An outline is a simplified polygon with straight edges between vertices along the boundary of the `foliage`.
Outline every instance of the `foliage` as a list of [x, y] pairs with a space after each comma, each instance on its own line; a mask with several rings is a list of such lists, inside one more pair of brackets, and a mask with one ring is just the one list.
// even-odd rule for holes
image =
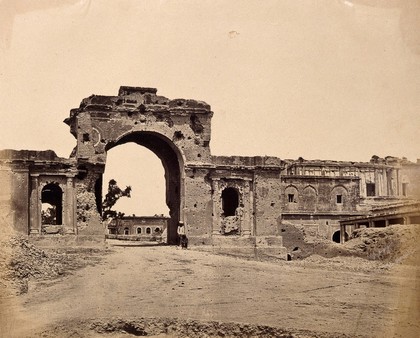
[[108, 184], [108, 192], [105, 196], [105, 198], [102, 204], [102, 211], [103, 209], [102, 219], [105, 220], [110, 217], [115, 218], [122, 218], [125, 214], [112, 209], [116, 202], [122, 197], [126, 197], [131, 198], [131, 186], [127, 186], [124, 190], [118, 187], [117, 182], [113, 179], [111, 179]]
[[50, 207], [46, 208], [48, 209], [42, 210], [41, 211], [41, 216], [42, 224], [49, 225], [55, 225], [56, 223], [56, 207], [54, 206]]

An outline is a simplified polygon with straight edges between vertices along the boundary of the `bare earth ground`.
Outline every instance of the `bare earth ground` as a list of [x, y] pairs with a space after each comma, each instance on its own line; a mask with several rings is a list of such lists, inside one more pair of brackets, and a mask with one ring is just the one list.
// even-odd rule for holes
[[104, 254], [100, 262], [54, 280], [39, 282], [29, 282], [29, 292], [25, 295], [4, 297], [0, 306], [1, 322], [0, 337], [126, 337], [130, 335], [143, 335], [163, 337], [206, 337], [211, 336], [286, 337], [418, 337], [420, 326], [418, 318], [420, 288], [419, 267], [414, 264], [385, 264], [352, 257], [339, 257], [328, 259], [314, 255], [303, 261], [254, 261], [193, 250], [181, 250], [174, 247], [154, 246], [132, 247], [113, 247], [110, 253]]

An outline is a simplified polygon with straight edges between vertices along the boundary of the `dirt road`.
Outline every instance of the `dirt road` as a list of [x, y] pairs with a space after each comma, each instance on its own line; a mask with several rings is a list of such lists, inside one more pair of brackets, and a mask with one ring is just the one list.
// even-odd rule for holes
[[[414, 275], [419, 272], [416, 267], [407, 267], [412, 272], [399, 275], [354, 258], [325, 261], [281, 262], [266, 262], [252, 261], [191, 250], [181, 250], [174, 247], [116, 247], [98, 265], [87, 267], [59, 280], [43, 286], [32, 284], [28, 294], [20, 297], [21, 304], [14, 304], [14, 318], [2, 332], [5, 337], [35, 336], [43, 330], [68, 322], [99, 320], [105, 323], [116, 318], [176, 318], [180, 320], [189, 320], [233, 322], [273, 326], [297, 330], [306, 330], [320, 337], [327, 333], [337, 337], [339, 332], [349, 337], [363, 336], [370, 337], [398, 337], [395, 326], [403, 327], [405, 336], [420, 332], [419, 323], [408, 323], [401, 319], [401, 308], [397, 310], [397, 304], [406, 304], [397, 287], [404, 285], [405, 290], [418, 294], [419, 288]], [[76, 330], [77, 324], [66, 328], [65, 336], [89, 336]]]

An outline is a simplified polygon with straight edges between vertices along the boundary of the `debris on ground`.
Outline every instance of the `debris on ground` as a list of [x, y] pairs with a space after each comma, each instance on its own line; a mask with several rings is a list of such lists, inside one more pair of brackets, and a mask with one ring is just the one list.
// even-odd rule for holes
[[394, 262], [398, 263], [406, 260], [406, 258], [415, 254], [419, 249], [418, 245], [420, 238], [420, 225], [416, 224], [404, 225], [391, 225], [387, 227], [379, 228], [364, 228], [353, 231], [351, 239], [342, 245], [344, 249], [356, 256], [363, 257], [370, 260], [377, 260], [389, 262]]
[[9, 236], [0, 238], [0, 262], [3, 267], [0, 272], [0, 279], [3, 287], [12, 293], [19, 294], [28, 292], [29, 281], [42, 281], [54, 279], [67, 275], [76, 269], [98, 262], [103, 254], [105, 254], [105, 250], [99, 249], [77, 247], [77, 248], [66, 247], [62, 248], [54, 248], [42, 249], [29, 242], [28, 237], [20, 234], [13, 234]]
[[287, 231], [289, 237], [293, 239], [294, 243], [293, 248], [289, 247], [290, 251], [289, 254], [290, 260], [298, 260], [307, 259], [312, 256], [328, 258], [353, 256], [385, 263], [400, 262], [405, 261], [407, 257], [413, 255], [418, 248], [417, 244], [420, 240], [420, 225], [413, 224], [405, 225], [397, 224], [379, 228], [363, 228], [354, 230], [351, 235], [349, 240], [342, 244], [333, 242], [324, 238], [311, 235], [303, 226], [295, 225], [287, 223], [283, 225], [285, 231]]
[[78, 337], [95, 337], [99, 336], [103, 337], [143, 336], [165, 338], [197, 338], [228, 337], [269, 338], [273, 337], [284, 338], [346, 338], [350, 336], [343, 334], [320, 332], [315, 332], [303, 330], [294, 330], [271, 326], [228, 322], [206, 321], [201, 321], [188, 319], [170, 318], [132, 318], [130, 319], [124, 318], [103, 319], [71, 321], [57, 325], [49, 329], [45, 330], [41, 333], [42, 337], [56, 337], [56, 335], [61, 335], [65, 332], [67, 336]]

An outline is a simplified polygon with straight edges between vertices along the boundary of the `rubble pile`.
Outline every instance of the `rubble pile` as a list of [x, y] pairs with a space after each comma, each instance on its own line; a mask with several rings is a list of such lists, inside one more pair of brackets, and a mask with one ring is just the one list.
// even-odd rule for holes
[[393, 225], [382, 228], [368, 228], [358, 229], [353, 232], [350, 240], [343, 244], [343, 248], [353, 255], [366, 258], [370, 260], [377, 260], [393, 262], [402, 262], [411, 256], [418, 254], [419, 249], [417, 244], [420, 239], [420, 225], [411, 224], [409, 225]]
[[37, 247], [29, 242], [26, 236], [15, 234], [0, 240], [0, 262], [4, 267], [1, 271], [1, 278], [3, 285], [14, 293], [21, 294], [27, 292], [29, 281], [41, 281], [54, 279], [67, 274], [76, 269], [96, 262], [100, 259], [98, 254], [101, 250], [97, 249], [83, 248], [42, 249]]
[[287, 248], [289, 260], [299, 260], [304, 259], [314, 254], [329, 258], [343, 255], [342, 246], [314, 233], [311, 229], [303, 225], [294, 224], [290, 222], [282, 221], [281, 230], [283, 237], [283, 245]]
[[325, 332], [317, 332], [302, 330], [294, 330], [278, 327], [229, 322], [201, 321], [189, 319], [171, 318], [156, 318], [112, 318], [89, 320], [74, 320], [57, 324], [39, 334], [43, 337], [56, 337], [64, 334], [69, 337], [98, 337], [98, 335], [106, 337], [143, 336], [169, 338], [200, 338], [223, 337], [264, 337], [269, 338], [273, 337], [284, 338], [347, 338], [348, 336], [344, 334], [331, 333]]
[[349, 240], [343, 244], [333, 242], [319, 236], [314, 235], [303, 226], [293, 224], [284, 222], [282, 226], [287, 231], [289, 238], [292, 238], [291, 243], [284, 241], [289, 251], [289, 256], [291, 260], [299, 260], [308, 258], [314, 255], [318, 257], [330, 258], [344, 256], [358, 257], [370, 260], [375, 260], [385, 262], [400, 262], [413, 255], [419, 250], [416, 245], [420, 240], [420, 225], [413, 224], [405, 225], [400, 224], [377, 228], [363, 228], [355, 230], [351, 235]]

